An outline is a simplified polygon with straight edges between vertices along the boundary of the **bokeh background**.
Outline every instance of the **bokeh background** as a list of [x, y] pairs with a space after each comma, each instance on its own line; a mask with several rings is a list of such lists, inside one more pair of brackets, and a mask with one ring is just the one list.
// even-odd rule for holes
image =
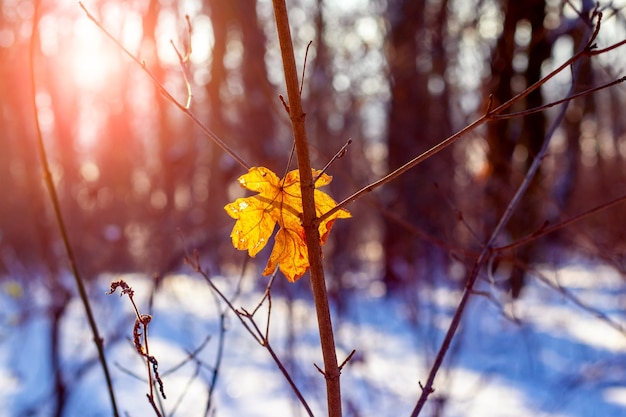
[[[339, 200], [419, 154], [481, 115], [490, 93], [499, 104], [538, 80], [579, 49], [593, 27], [589, 17], [593, 2], [531, 1], [365, 1], [291, 1], [290, 14], [298, 64], [307, 64], [302, 88], [314, 166], [322, 167], [348, 139], [354, 140], [348, 154], [329, 169], [334, 178], [330, 193]], [[162, 275], [180, 266], [184, 248], [199, 248], [217, 269], [243, 259], [229, 245], [231, 223], [222, 206], [242, 193], [234, 180], [244, 171], [162, 95], [142, 70], [119, 50], [73, 1], [43, 1], [35, 60], [37, 109], [55, 180], [81, 268], [88, 277], [103, 272], [138, 271]], [[347, 287], [361, 271], [384, 281], [388, 288], [429, 278], [430, 270], [464, 260], [463, 251], [475, 251], [499, 218], [541, 144], [558, 108], [538, 114], [497, 122], [479, 130], [366, 199], [349, 207], [357, 221], [340, 222], [325, 255], [330, 273]], [[166, 1], [89, 1], [84, 4], [183, 104], [186, 99], [185, 70], [193, 92], [191, 111], [252, 165], [264, 165], [279, 173], [286, 171], [292, 142], [287, 116], [278, 96], [285, 93], [270, 1]], [[34, 6], [32, 1], [3, 0], [0, 18], [0, 96], [2, 132], [0, 138], [0, 270], [19, 279], [67, 268], [43, 183], [36, 143], [29, 73], [29, 45]], [[626, 147], [623, 85], [573, 101], [555, 135], [540, 175], [510, 223], [503, 240], [509, 242], [533, 232], [546, 221], [555, 222], [626, 193], [624, 162]], [[624, 207], [604, 211], [551, 237], [560, 246], [581, 245], [624, 265]], [[579, 62], [574, 90], [580, 91], [623, 76], [625, 63], [619, 50]], [[625, 37], [624, 7], [617, 1], [600, 3], [604, 18], [597, 44], [603, 48]], [[572, 72], [567, 70], [513, 107], [516, 112], [564, 97], [571, 88]], [[525, 263], [541, 255], [542, 240], [513, 254]], [[513, 269], [511, 287], [519, 294], [523, 272]], [[191, 52], [184, 71], [172, 44], [182, 53]], [[190, 37], [185, 15], [193, 28]]]
[[[69, 343], [82, 353], [76, 331], [87, 326], [74, 322], [78, 309], [67, 258], [45, 186], [36, 137], [37, 116], [77, 262], [100, 309], [109, 347], [129, 334], [110, 299], [102, 300], [107, 281], [121, 275], [149, 277], [142, 298], [165, 297], [170, 319], [194, 304], [172, 295], [192, 284], [171, 274], [192, 272], [182, 259], [194, 249], [212, 276], [237, 277], [244, 268], [260, 289], [268, 282], [259, 277], [270, 253], [266, 248], [253, 260], [233, 249], [229, 235], [234, 223], [222, 207], [244, 193], [235, 179], [246, 172], [161, 93], [158, 86], [93, 23], [74, 0], [40, 0], [38, 20], [34, 22], [35, 2], [28, 0], [0, 0], [0, 290], [0, 346], [45, 347], [31, 358], [47, 357], [47, 373], [23, 384], [27, 416], [52, 406], [62, 416], [71, 390], [95, 361], [87, 357], [80, 365], [63, 359]], [[495, 104], [502, 103], [543, 77], [579, 50], [594, 30], [594, 2], [587, 0], [294, 0], [288, 2], [297, 62], [303, 74], [302, 95], [314, 168], [322, 168], [350, 138], [348, 153], [328, 169], [334, 179], [328, 192], [338, 201], [410, 160], [483, 115], [491, 94]], [[553, 127], [563, 107], [485, 125], [394, 181], [349, 206], [354, 219], [337, 222], [323, 253], [335, 312], [349, 311], [346, 294], [357, 291], [388, 299], [392, 320], [380, 319], [381, 335], [364, 341], [363, 346], [395, 335], [392, 324], [406, 320], [417, 329], [431, 321], [434, 327], [424, 333], [426, 349], [409, 351], [435, 353], [440, 314], [450, 314], [456, 301], [441, 296], [438, 287], [461, 288], [477, 252], [490, 235], [546, 137], [552, 139], [539, 173], [497, 243], [503, 246], [583, 212], [626, 196], [626, 85], [618, 85], [570, 101], [562, 121]], [[280, 175], [290, 169], [291, 129], [280, 95], [286, 95], [270, 0], [86, 0], [83, 5], [183, 104], [187, 99], [186, 79], [191, 87], [191, 112], [251, 165], [268, 167]], [[524, 300], [531, 276], [574, 259], [611, 269], [610, 313], [623, 314], [626, 267], [626, 215], [623, 201], [521, 247], [494, 256], [480, 279], [498, 290], [490, 319], [506, 314], [505, 304], [512, 299]], [[514, 105], [511, 112], [534, 108], [626, 75], [623, 47], [575, 64]], [[599, 1], [603, 17], [596, 43], [600, 49], [626, 39], [626, 1]], [[290, 330], [287, 346], [297, 345], [295, 332], [311, 313], [294, 320], [294, 297], [307, 294], [306, 278], [294, 286], [278, 278], [275, 292], [286, 296]], [[203, 320], [181, 314], [180, 322], [163, 333], [192, 349], [201, 344]], [[623, 333], [623, 327], [575, 297], [557, 280], [548, 285], [577, 308]], [[489, 323], [495, 334], [488, 352], [498, 352], [503, 342], [521, 350], [516, 338], [501, 338], [501, 323]], [[589, 267], [571, 285], [592, 288], [607, 281]], [[592, 362], [573, 377], [584, 382], [594, 367], [595, 356], [584, 350], [572, 363]], [[30, 83], [30, 47], [33, 22], [38, 30], [34, 51], [35, 87]], [[538, 314], [534, 303], [550, 291], [543, 287], [531, 293], [529, 311]], [[547, 332], [551, 341], [567, 319], [557, 318]], [[471, 352], [482, 336], [458, 344]], [[388, 352], [385, 344], [381, 357], [403, 355], [404, 347]], [[1, 353], [6, 368], [24, 369]], [[595, 306], [610, 299], [589, 295]], [[34, 398], [57, 398], [39, 406]], [[368, 363], [366, 355], [356, 357], [357, 364]], [[586, 332], [596, 343], [606, 338]], [[182, 66], [176, 51], [189, 58]], [[443, 407], [445, 395], [433, 407]]]

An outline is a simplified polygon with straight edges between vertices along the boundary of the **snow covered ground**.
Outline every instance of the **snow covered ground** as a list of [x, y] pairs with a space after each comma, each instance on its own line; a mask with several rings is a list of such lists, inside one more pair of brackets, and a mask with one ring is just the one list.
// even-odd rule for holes
[[[455, 341], [438, 379], [423, 416], [494, 417], [548, 416], [553, 417], [626, 417], [626, 279], [609, 267], [577, 262], [569, 266], [540, 268], [546, 282], [532, 281], [521, 300], [511, 304], [485, 282], [479, 284], [481, 292], [470, 303]], [[414, 294], [383, 298], [372, 286], [357, 290], [343, 301], [334, 318], [340, 361], [356, 348], [356, 354], [342, 372], [342, 388], [345, 416], [409, 416], [419, 395], [419, 381], [424, 381], [461, 293], [448, 287], [424, 288]], [[191, 274], [169, 276], [155, 295], [149, 332], [150, 353], [157, 357], [167, 396], [163, 403], [168, 416], [203, 416], [220, 342], [220, 315], [225, 306], [217, 304], [206, 282]], [[49, 320], [45, 310], [55, 297], [44, 289], [22, 288], [5, 284], [0, 301], [0, 416], [50, 416], [55, 406], [55, 393], [50, 361]], [[257, 343], [232, 313], [227, 313], [223, 343], [224, 351], [213, 395], [214, 415], [220, 417], [302, 416], [306, 415], [266, 350]], [[147, 401], [146, 368], [129, 340], [135, 319], [128, 297], [105, 296], [110, 280], [123, 278], [134, 288], [139, 309], [147, 313], [151, 281], [139, 275], [105, 276], [90, 290], [115, 384], [115, 390], [122, 416], [154, 416]], [[323, 377], [312, 364], [322, 364], [317, 338], [315, 314], [304, 290], [305, 295], [291, 298], [273, 295], [269, 341], [298, 385], [316, 416], [322, 416], [325, 403]], [[71, 301], [61, 328], [62, 365], [68, 389], [66, 416], [111, 416], [108, 397], [80, 302]], [[234, 305], [252, 311], [263, 295], [252, 277], [246, 277]], [[237, 279], [213, 278], [228, 296], [233, 294]], [[262, 331], [266, 330], [267, 302], [254, 315]]]

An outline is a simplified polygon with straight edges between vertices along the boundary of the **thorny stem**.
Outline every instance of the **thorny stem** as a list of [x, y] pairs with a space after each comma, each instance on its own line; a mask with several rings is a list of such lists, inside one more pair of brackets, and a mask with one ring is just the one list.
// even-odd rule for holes
[[39, 38], [37, 28], [39, 21], [39, 8], [40, 4], [38, 0], [35, 4], [35, 12], [33, 18], [33, 25], [30, 40], [30, 79], [32, 91], [31, 97], [35, 120], [35, 127], [37, 134], [37, 141], [44, 178], [52, 204], [56, 221], [60, 231], [77, 289], [84, 308], [98, 353], [98, 357], [106, 382], [114, 417], [119, 417], [111, 376], [104, 352], [103, 340], [98, 331], [98, 327], [96, 323], [82, 275], [79, 270], [65, 224], [61, 207], [48, 162], [48, 158], [43, 141], [37, 108], [35, 74], [35, 51]]
[[281, 53], [289, 103], [289, 111], [296, 148], [301, 184], [303, 212], [303, 225], [310, 266], [310, 278], [317, 317], [325, 373], [328, 413], [329, 417], [340, 417], [342, 413], [340, 382], [340, 370], [338, 364], [328, 297], [321, 255], [320, 239], [314, 199], [314, 185], [310, 162], [307, 137], [305, 127], [305, 114], [302, 108], [297, 71], [295, 60], [287, 10], [285, 0], [273, 0], [273, 6]]

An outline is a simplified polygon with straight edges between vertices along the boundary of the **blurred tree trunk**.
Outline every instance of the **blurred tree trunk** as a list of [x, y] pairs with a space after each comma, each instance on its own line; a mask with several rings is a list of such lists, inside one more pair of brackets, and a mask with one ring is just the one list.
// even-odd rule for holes
[[[192, 133], [188, 121], [177, 123], [180, 111], [164, 98], [155, 84], [151, 92], [154, 98], [154, 119], [159, 125], [151, 140], [158, 144], [159, 171], [151, 188], [151, 203], [156, 199], [158, 204], [151, 204], [150, 217], [140, 218], [146, 215], [146, 210], [131, 214], [135, 221], [147, 221], [149, 225], [151, 242], [145, 249], [143, 257], [139, 260], [142, 267], [158, 274], [165, 274], [172, 263], [172, 257], [182, 258], [181, 252], [175, 248], [180, 247], [179, 239], [172, 238], [176, 231], [187, 232], [184, 226], [184, 214], [177, 203], [177, 193], [189, 187], [192, 181], [195, 158]], [[157, 49], [158, 27], [159, 17], [165, 7], [163, 3], [157, 0], [150, 0], [148, 11], [143, 17], [144, 36], [143, 41], [143, 49], [152, 54], [147, 58], [152, 61], [151, 70], [158, 80], [164, 84], [171, 78], [181, 88], [173, 94], [183, 104], [186, 100], [186, 90], [183, 85], [184, 76], [183, 69], [179, 67], [169, 70], [158, 60]], [[181, 41], [175, 45], [179, 53], [184, 56], [188, 53], [188, 37], [185, 19], [175, 9]], [[162, 196], [165, 203], [162, 207], [158, 200]]]
[[[5, 20], [5, 15], [0, 12], [0, 26], [15, 34], [14, 43], [9, 47], [0, 48], [0, 124], [2, 131], [0, 135], [0, 188], [8, 198], [0, 199], [0, 271], [5, 270], [14, 278], [29, 278], [31, 274], [38, 276], [46, 271], [57, 271], [58, 261], [53, 250], [58, 228], [51, 221], [49, 201], [43, 183], [42, 169], [36, 142], [36, 132], [34, 126], [34, 115], [31, 99], [32, 89], [29, 71], [29, 48], [28, 41], [17, 35], [21, 22]], [[46, 89], [42, 81], [41, 72], [37, 72], [37, 89]], [[40, 66], [43, 59], [37, 49], [34, 56]]]
[[[206, 88], [209, 107], [208, 126], [220, 137], [230, 144], [252, 165], [272, 165], [269, 160], [275, 157], [275, 128], [268, 77], [265, 62], [266, 38], [257, 16], [256, 8], [257, 0], [237, 0], [231, 1], [207, 0], [206, 5], [213, 26], [214, 44], [211, 57], [210, 80]], [[228, 187], [236, 178], [244, 173], [244, 169], [212, 143], [208, 163], [210, 167], [209, 192], [209, 230], [216, 230], [224, 224], [225, 215], [222, 209], [224, 203], [228, 201]], [[237, 42], [241, 42], [241, 64], [236, 68], [227, 67], [224, 61], [225, 57], [234, 50], [240, 50], [236, 46]], [[207, 246], [215, 248], [225, 241], [212, 233]], [[286, 159], [287, 150], [284, 153]]]
[[[227, 50], [229, 28], [234, 17], [234, 2], [217, 0], [207, 0], [206, 4], [213, 28], [214, 43], [211, 56], [210, 73], [210, 81], [206, 86], [209, 110], [207, 124], [214, 133], [230, 143], [231, 137], [228, 133], [228, 127], [225, 117], [222, 96], [228, 75], [224, 63]], [[226, 202], [228, 197], [227, 190], [228, 178], [232, 176], [237, 167], [232, 163], [214, 143], [210, 142], [208, 146], [207, 171], [209, 176], [208, 181], [208, 199], [206, 209], [207, 247], [211, 249], [218, 248], [221, 241], [215, 232], [219, 228], [221, 223], [220, 218], [212, 202]], [[222, 263], [216, 254], [212, 260], [218, 270]]]
[[[503, 30], [493, 53], [490, 89], [496, 103], [503, 103], [524, 88], [538, 81], [541, 77], [541, 67], [544, 61], [549, 58], [551, 50], [543, 24], [545, 17], [545, 0], [534, 0], [522, 3], [514, 0], [507, 0], [502, 3], [504, 19]], [[543, 113], [536, 113], [521, 119], [510, 119], [489, 123], [487, 130], [487, 139], [489, 146], [488, 158], [491, 164], [491, 173], [487, 187], [487, 196], [491, 206], [491, 214], [487, 221], [487, 227], [490, 231], [506, 208], [515, 189], [532, 163], [534, 157], [540, 149], [546, 134], [545, 117]], [[533, 231], [541, 223], [542, 205], [545, 201], [538, 189], [542, 181], [540, 173], [534, 180], [513, 217], [507, 225], [510, 240], [514, 240]], [[521, 267], [514, 265], [507, 285], [513, 297], [518, 297], [523, 286], [525, 273]], [[531, 93], [519, 103], [522, 107], [513, 110], [531, 109], [544, 103], [540, 88]], [[530, 25], [531, 37], [527, 47], [516, 44], [515, 36], [521, 25]], [[534, 249], [532, 245], [526, 245], [516, 251], [514, 257], [525, 264], [530, 260]], [[524, 71], [516, 71], [514, 67], [514, 57], [521, 53], [527, 56], [527, 65]], [[523, 81], [523, 86], [514, 88], [514, 84]]]
[[[0, 198], [0, 272], [11, 272], [19, 263], [34, 263], [35, 259], [16, 259], [16, 253], [34, 255], [28, 248], [37, 240], [33, 232], [37, 217], [32, 209], [36, 207], [41, 208], [39, 195], [41, 190], [39, 163], [35, 153], [25, 143], [34, 144], [34, 131], [27, 128], [26, 120], [32, 117], [32, 111], [26, 110], [32, 108], [24, 94], [20, 94], [20, 88], [28, 81], [23, 68], [28, 68], [27, 45], [21, 45], [21, 48], [0, 48], [0, 112], [2, 131], [0, 138], [0, 189], [14, 198]], [[18, 213], [22, 213], [22, 222], [10, 221]], [[4, 27], [3, 14], [0, 12], [0, 24]], [[28, 197], [33, 197], [32, 205], [27, 205]]]
[[[561, 208], [566, 208], [570, 202], [576, 185], [579, 179], [578, 175], [580, 168], [581, 154], [580, 150], [581, 124], [586, 116], [595, 114], [594, 96], [588, 95], [571, 102], [566, 113], [563, 124], [564, 130], [566, 135], [567, 145], [563, 159], [564, 167], [554, 187], [554, 196], [556, 204]], [[590, 30], [592, 23], [589, 17], [594, 4], [586, 0], [583, 3], [585, 7], [578, 25], [575, 25], [569, 34], [574, 42], [574, 50], [579, 50], [587, 40], [585, 35]], [[576, 89], [574, 93], [584, 90], [595, 83], [591, 60], [587, 59], [578, 62], [577, 83], [580, 87]], [[612, 95], [615, 90], [611, 89], [607, 92]]]
[[262, 27], [259, 22], [256, 9], [258, 0], [237, 0], [237, 23], [242, 35], [243, 51], [242, 63], [239, 69], [241, 75], [244, 92], [244, 98], [240, 103], [240, 117], [241, 122], [238, 127], [237, 142], [244, 144], [242, 151], [246, 149], [250, 157], [246, 158], [253, 164], [269, 166], [275, 159], [277, 155], [286, 155], [289, 149], [277, 149], [277, 145], [282, 142], [275, 140], [275, 125], [272, 110], [272, 102], [278, 99], [272, 95], [265, 62], [266, 42], [266, 37]]
[[[389, 32], [387, 42], [387, 57], [391, 89], [391, 95], [388, 122], [388, 167], [393, 170], [445, 138], [451, 130], [448, 97], [445, 75], [447, 63], [444, 47], [447, 1], [440, 2], [437, 9], [425, 1], [406, 0], [388, 3]], [[447, 207], [446, 198], [451, 197], [450, 186], [454, 175], [450, 152], [445, 151], [408, 172], [387, 186], [387, 207], [398, 216], [431, 235], [442, 235], [446, 230], [441, 209]], [[429, 277], [438, 260], [437, 251], [427, 240], [420, 240], [404, 227], [390, 219], [386, 219], [384, 241], [386, 284], [392, 289], [400, 287], [402, 283], [411, 280]]]
[[[315, 51], [314, 59], [310, 55], [307, 65], [308, 79], [305, 78], [305, 85], [308, 89], [305, 106], [310, 143], [315, 150], [317, 166], [321, 168], [333, 157], [350, 138], [356, 139], [350, 148], [349, 156], [338, 161], [329, 169], [329, 173], [334, 177], [328, 189], [331, 195], [342, 195], [345, 189], [349, 189], [355, 185], [347, 180], [354, 171], [354, 163], [358, 163], [358, 147], [362, 145], [362, 135], [352, 136], [358, 125], [359, 111], [354, 87], [338, 95], [333, 86], [333, 80], [336, 74], [333, 64], [333, 50], [326, 40], [327, 23], [324, 14], [324, 0], [318, 0], [313, 19], [316, 35], [312, 45]], [[329, 290], [337, 308], [341, 310], [346, 302], [341, 292], [346, 285], [343, 278], [346, 272], [358, 270], [360, 266], [356, 256], [360, 230], [364, 228], [357, 222], [339, 222], [334, 225], [336, 231], [329, 238], [329, 243], [325, 251], [325, 261], [326, 271], [333, 277], [329, 282]], [[338, 102], [350, 102], [349, 106], [339, 106]], [[356, 79], [351, 81], [355, 86], [360, 80]], [[350, 210], [359, 210], [356, 206]]]

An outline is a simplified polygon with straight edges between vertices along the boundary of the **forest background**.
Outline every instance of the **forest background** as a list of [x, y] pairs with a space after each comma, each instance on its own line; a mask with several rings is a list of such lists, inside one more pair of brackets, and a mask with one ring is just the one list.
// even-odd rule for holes
[[[330, 194], [338, 201], [423, 152], [476, 119], [485, 110], [490, 94], [497, 105], [539, 80], [582, 47], [592, 26], [590, 1], [441, 0], [337, 1], [298, 0], [289, 3], [296, 59], [304, 74], [302, 92], [313, 166], [321, 169], [350, 138], [348, 153], [331, 166]], [[156, 286], [167, 274], [184, 269], [184, 254], [197, 249], [212, 274], [238, 275], [247, 258], [231, 246], [232, 221], [222, 207], [243, 194], [236, 179], [245, 172], [160, 93], [159, 88], [103, 34], [73, 1], [42, 1], [36, 71], [36, 103], [55, 182], [81, 271], [91, 280], [100, 274], [137, 272], [154, 278]], [[540, 148], [559, 109], [553, 108], [541, 113], [490, 123], [348, 208], [355, 219], [338, 222], [324, 250], [329, 289], [338, 309], [345, 293], [360, 287], [379, 294], [409, 294], [443, 279], [459, 288], [475, 254], [495, 225]], [[271, 2], [264, 0], [147, 1], [85, 1], [90, 11], [131, 51], [137, 55], [168, 90], [185, 101], [187, 78], [192, 92], [191, 109], [202, 122], [255, 166], [266, 166], [278, 173], [286, 171], [293, 140], [288, 116], [278, 96], [285, 93]], [[67, 261], [43, 183], [36, 141], [29, 75], [29, 47], [34, 5], [31, 1], [10, 0], [0, 3], [0, 190], [0, 269], [7, 293], [29, 293], [37, 285], [54, 290], [56, 300], [48, 314], [60, 318], [75, 289], [65, 280]], [[553, 138], [538, 175], [500, 239], [502, 246], [626, 194], [626, 127], [624, 86], [618, 85], [572, 101]], [[597, 212], [530, 244], [498, 255], [491, 266], [501, 279], [497, 286], [512, 298], [522, 297], [531, 264], [562, 261], [569, 252], [582, 253], [611, 265], [626, 276], [626, 221], [623, 204]], [[618, 52], [579, 61], [573, 92], [583, 91], [624, 76], [626, 62]], [[565, 71], [516, 104], [513, 112], [538, 107], [566, 96], [572, 86], [573, 72]], [[608, 46], [626, 38], [625, 5], [618, 1], [600, 2], [604, 22], [596, 43]], [[270, 252], [263, 250], [247, 268], [258, 277]], [[182, 69], [175, 49], [191, 53]]]
[[[299, 64], [303, 65], [308, 42], [312, 42], [302, 91], [312, 149], [313, 165], [321, 168], [351, 138], [350, 154], [335, 164], [330, 194], [337, 199], [385, 174], [465, 126], [486, 107], [488, 93], [501, 103], [534, 82], [579, 48], [586, 22], [577, 14], [585, 5], [554, 1], [515, 6], [516, 2], [305, 2], [295, 2], [290, 9]], [[222, 206], [243, 194], [235, 179], [243, 173], [238, 164], [213, 145], [179, 110], [163, 99], [155, 86], [70, 1], [44, 5], [41, 27], [42, 64], [38, 68], [37, 102], [55, 179], [81, 266], [87, 277], [103, 272], [137, 271], [162, 275], [181, 266], [184, 247], [200, 249], [217, 271], [244, 259], [230, 247], [231, 221]], [[334, 286], [349, 287], [356, 273], [364, 271], [390, 285], [428, 280], [430, 268], [445, 268], [455, 261], [450, 252], [476, 249], [479, 243], [469, 230], [480, 236], [494, 223], [541, 143], [552, 114], [547, 112], [524, 118], [493, 123], [405, 175], [364, 202], [349, 208], [359, 222], [340, 222], [325, 255]], [[284, 92], [271, 6], [268, 2], [153, 2], [94, 2], [92, 6], [104, 25], [141, 58], [162, 83], [185, 101], [184, 79], [171, 40], [182, 49], [187, 41], [185, 15], [189, 14], [193, 28], [189, 72], [193, 96], [192, 110], [216, 133], [254, 165], [284, 172], [292, 144], [288, 118], [277, 96]], [[59, 238], [42, 185], [29, 98], [28, 55], [30, 2], [4, 1], [2, 11], [2, 144], [0, 182], [6, 196], [0, 202], [2, 271], [19, 278], [55, 274], [67, 267], [58, 245]], [[512, 241], [539, 228], [546, 221], [553, 222], [624, 194], [625, 121], [622, 114], [625, 87], [617, 87], [572, 102], [542, 169], [540, 178], [503, 239]], [[563, 247], [575, 244], [623, 263], [625, 241], [622, 210], [618, 207], [585, 220], [552, 239]], [[582, 90], [620, 76], [625, 64], [618, 53], [583, 62], [576, 88]], [[522, 110], [563, 97], [569, 88], [570, 75], [567, 71], [518, 105]], [[624, 10], [610, 2], [598, 41], [608, 45], [624, 37]], [[526, 261], [539, 259], [545, 240], [515, 255]]]

